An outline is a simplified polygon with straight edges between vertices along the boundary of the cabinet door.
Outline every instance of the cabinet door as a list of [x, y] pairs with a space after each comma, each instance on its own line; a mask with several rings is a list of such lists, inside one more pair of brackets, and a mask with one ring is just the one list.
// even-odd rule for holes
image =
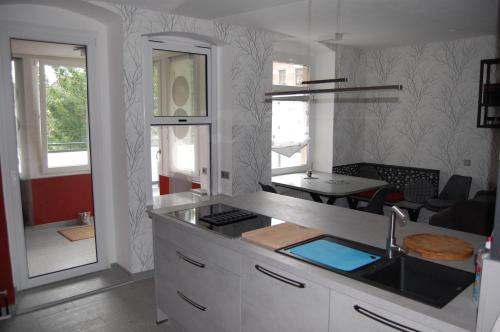
[[[166, 283], [173, 286], [174, 290], [170, 292], [170, 296], [176, 298], [175, 301], [165, 302], [165, 298], [159, 297], [158, 302], [162, 310], [168, 315], [187, 327], [192, 325], [194, 320], [199, 319], [203, 320], [202, 330], [191, 328], [190, 331], [200, 331], [235, 332], [240, 331], [241, 322], [240, 297], [240, 277], [232, 272], [227, 271], [187, 250], [176, 246], [164, 240], [156, 241], [156, 248], [155, 255], [157, 259], [155, 270], [155, 276], [157, 280], [159, 290]], [[172, 307], [179, 306], [179, 300], [185, 301], [181, 305], [191, 304], [190, 313], [185, 320], [186, 309], [181, 311], [182, 318], [178, 316], [178, 312]], [[194, 302], [199, 306], [193, 305]]]
[[327, 288], [280, 270], [272, 266], [255, 261], [245, 257], [243, 261], [242, 298], [242, 331], [248, 332], [285, 331], [324, 332], [328, 331], [329, 307], [329, 292]]
[[415, 332], [420, 331], [431, 332], [435, 330], [387, 311], [380, 308], [338, 293], [332, 292], [331, 298], [332, 302], [332, 308], [330, 320], [330, 332], [359, 331], [382, 332], [392, 332], [396, 331], [407, 332]]

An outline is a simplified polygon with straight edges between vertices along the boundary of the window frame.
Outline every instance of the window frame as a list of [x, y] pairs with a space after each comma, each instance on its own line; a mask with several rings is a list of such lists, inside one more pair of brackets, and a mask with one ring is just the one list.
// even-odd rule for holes
[[46, 94], [45, 75], [44, 66], [47, 65], [55, 66], [82, 67], [85, 69], [87, 78], [87, 92], [88, 90], [88, 74], [87, 61], [67, 58], [43, 57], [36, 57], [35, 60], [38, 61], [39, 77], [38, 87], [40, 104], [39, 102], [40, 141], [41, 145], [40, 149], [41, 153], [41, 175], [81, 174], [86, 173], [91, 171], [90, 138], [90, 124], [89, 109], [87, 106], [87, 157], [88, 163], [85, 165], [54, 167], [48, 167], [48, 144], [47, 121]]
[[[307, 159], [305, 164], [301, 165], [288, 167], [272, 168], [272, 159], [271, 162], [271, 175], [279, 175], [283, 174], [300, 172], [304, 172], [312, 167], [312, 158], [311, 154], [312, 150], [311, 145], [311, 139], [307, 145]], [[299, 61], [291, 59], [287, 56], [279, 57], [272, 58], [273, 66], [275, 62], [300, 65], [307, 67], [307, 73], [309, 74], [311, 70], [311, 66], [303, 61]], [[292, 86], [277, 84], [272, 84], [273, 91], [293, 91], [297, 89], [297, 86]], [[311, 133], [311, 115], [308, 119], [309, 132]], [[308, 110], [310, 113], [310, 106], [308, 102]], [[295, 72], [294, 74], [294, 82], [295, 80]]]
[[[208, 173], [209, 179], [209, 186], [208, 195], [216, 194], [219, 190], [213, 185], [219, 182], [218, 172], [214, 171], [215, 161], [217, 161], [217, 136], [216, 115], [213, 111], [215, 107], [216, 85], [216, 71], [217, 59], [216, 48], [211, 44], [201, 41], [173, 36], [159, 36], [153, 33], [153, 36], [145, 35], [142, 36], [143, 55], [143, 78], [144, 100], [144, 136], [145, 168], [145, 175], [149, 186], [146, 192], [146, 196], [147, 204], [153, 204], [153, 192], [152, 188], [154, 183], [151, 170], [152, 165], [151, 160], [151, 126], [178, 125], [209, 125], [210, 142], [209, 161], [210, 169]], [[206, 56], [206, 102], [207, 112], [206, 116], [189, 116], [185, 117], [165, 116], [154, 116], [153, 91], [153, 50], [160, 50], [189, 53], [198, 54], [202, 54]]]

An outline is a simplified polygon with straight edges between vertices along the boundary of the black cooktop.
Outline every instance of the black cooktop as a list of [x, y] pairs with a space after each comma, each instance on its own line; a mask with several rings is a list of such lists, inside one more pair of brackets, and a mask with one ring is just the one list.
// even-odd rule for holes
[[253, 230], [281, 223], [285, 222], [284, 221], [248, 211], [224, 204], [214, 204], [210, 205], [167, 213], [168, 215], [197, 226], [223, 235], [229, 237], [240, 237], [242, 233]]

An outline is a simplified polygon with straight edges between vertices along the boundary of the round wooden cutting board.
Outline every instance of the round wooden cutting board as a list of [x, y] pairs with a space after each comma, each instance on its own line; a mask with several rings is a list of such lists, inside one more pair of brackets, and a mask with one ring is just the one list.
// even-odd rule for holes
[[475, 249], [467, 242], [455, 237], [444, 235], [421, 233], [423, 234], [416, 234], [408, 236], [404, 239], [404, 248], [409, 251], [413, 251], [418, 253], [423, 257], [428, 259], [443, 260], [463, 260], [473, 255]]

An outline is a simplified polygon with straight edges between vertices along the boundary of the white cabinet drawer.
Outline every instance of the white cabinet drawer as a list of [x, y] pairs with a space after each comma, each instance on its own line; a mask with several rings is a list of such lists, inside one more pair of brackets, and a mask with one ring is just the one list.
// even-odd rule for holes
[[330, 321], [330, 332], [359, 331], [382, 332], [392, 332], [396, 331], [409, 332], [413, 332], [420, 331], [431, 332], [435, 330], [380, 308], [333, 291], [331, 296], [332, 306]]
[[[160, 238], [155, 238], [155, 274], [159, 306], [166, 314], [191, 331], [241, 331], [241, 289], [239, 276], [197, 256], [190, 251], [179, 247]], [[189, 305], [189, 315], [186, 316], [186, 310], [179, 311], [179, 305], [183, 308]], [[202, 323], [191, 321], [199, 319]]]
[[328, 331], [329, 308], [329, 289], [322, 286], [280, 270], [272, 266], [255, 261], [249, 258], [243, 258], [242, 293], [242, 330], [246, 332], [284, 331], [323, 332]]
[[[240, 254], [203, 238], [194, 234], [190, 228], [178, 225], [155, 217], [153, 220], [154, 224], [154, 232], [155, 240], [160, 239], [165, 240], [179, 247], [188, 249], [197, 256], [204, 260], [213, 262], [227, 270], [235, 273], [240, 274], [241, 262], [241, 258]], [[218, 236], [214, 234], [213, 236]]]

